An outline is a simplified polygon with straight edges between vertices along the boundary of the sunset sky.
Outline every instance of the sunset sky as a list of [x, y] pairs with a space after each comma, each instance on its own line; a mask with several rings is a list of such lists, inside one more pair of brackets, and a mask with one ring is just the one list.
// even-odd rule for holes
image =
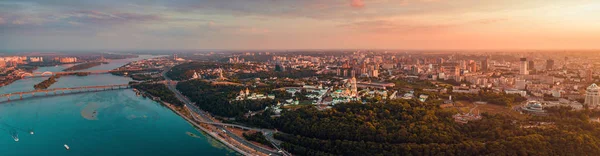
[[337, 48], [350, 49], [407, 49], [600, 49], [600, 0], [170, 0], [166, 1], [152, 0], [89, 0], [0, 0], [0, 49], [77, 50], [112, 49], [117, 50], [158, 49], [333, 49]]

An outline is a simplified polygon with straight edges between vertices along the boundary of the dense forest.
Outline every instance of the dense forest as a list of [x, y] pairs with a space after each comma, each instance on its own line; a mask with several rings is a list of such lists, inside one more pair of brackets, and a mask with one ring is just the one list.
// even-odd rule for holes
[[190, 80], [192, 81], [181, 82], [177, 85], [177, 89], [179, 90], [200, 108], [216, 115], [226, 117], [233, 117], [240, 116], [250, 111], [257, 111], [265, 109], [266, 106], [275, 105], [277, 102], [271, 99], [257, 100], [251, 100], [231, 101], [236, 97], [240, 90], [246, 89], [240, 86], [230, 85], [213, 85], [206, 81], [198, 80]]
[[135, 84], [131, 86], [139, 90], [145, 91], [152, 95], [156, 97], [158, 97], [163, 101], [178, 106], [183, 106], [183, 103], [177, 99], [177, 98], [174, 93], [169, 90], [164, 84], [145, 83], [141, 83], [139, 84]]
[[46, 89], [50, 87], [50, 86], [56, 82], [57, 82], [57, 79], [61, 77], [59, 76], [52, 76], [47, 79], [33, 86], [37, 90]]
[[366, 104], [352, 103], [335, 105], [332, 109], [320, 111], [312, 107], [306, 107], [291, 111], [284, 111], [279, 118], [272, 118], [268, 112], [238, 121], [252, 125], [270, 128], [275, 128], [284, 133], [276, 133], [275, 138], [284, 141], [282, 145], [285, 149], [297, 155], [600, 155], [600, 124], [589, 121], [588, 113], [578, 112], [559, 108], [551, 112], [567, 114], [560, 117], [546, 116], [538, 117], [536, 116], [521, 120], [506, 116], [483, 114], [483, 119], [465, 124], [459, 124], [453, 121], [452, 116], [455, 112], [443, 110], [436, 105], [421, 102], [414, 100], [395, 100], [384, 103], [370, 103]]
[[62, 71], [74, 71], [88, 69], [93, 67], [98, 66], [102, 64], [101, 62], [87, 62], [89, 63], [85, 63], [79, 64], [65, 69]]

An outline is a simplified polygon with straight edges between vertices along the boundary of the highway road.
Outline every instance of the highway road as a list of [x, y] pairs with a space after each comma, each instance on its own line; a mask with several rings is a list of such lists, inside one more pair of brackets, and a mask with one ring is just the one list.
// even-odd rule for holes
[[[197, 114], [202, 118], [201, 120], [205, 122], [214, 122], [211, 118], [206, 115], [208, 114], [201, 110], [196, 106], [186, 97], [180, 92], [176, 89], [176, 81], [171, 80], [171, 79], [166, 76], [166, 72], [170, 70], [170, 68], [163, 71], [162, 74], [166, 81], [167, 86], [171, 91], [175, 93], [176, 97], [181, 101], [185, 103], [186, 107], [193, 111], [193, 112]], [[285, 152], [280, 153], [277, 151], [270, 150], [253, 144], [246, 140], [236, 135], [224, 127], [220, 125], [213, 125], [218, 128], [216, 129], [224, 130], [227, 135], [228, 136], [240, 143], [257, 151], [270, 155], [290, 155]], [[276, 146], [279, 151], [281, 151], [279, 147]]]

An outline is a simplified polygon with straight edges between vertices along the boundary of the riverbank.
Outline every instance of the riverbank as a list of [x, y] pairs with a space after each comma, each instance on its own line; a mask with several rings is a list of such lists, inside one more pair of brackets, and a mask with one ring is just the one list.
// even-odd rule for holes
[[[196, 121], [189, 118], [194, 118], [191, 113], [190, 115], [191, 110], [187, 109], [186, 105], [182, 107], [177, 107], [172, 104], [162, 101], [150, 94], [142, 90], [139, 90], [135, 92], [139, 92], [144, 95], [150, 97], [155, 101], [168, 108], [187, 121], [195, 127], [203, 132], [208, 135], [222, 143], [231, 149], [243, 155], [264, 155], [266, 156], [266, 154], [257, 152], [255, 150], [252, 154], [241, 148], [251, 149], [248, 147], [240, 147], [232, 144], [244, 145], [240, 143], [230, 139], [229, 140], [220, 136], [221, 135], [214, 132], [216, 131], [212, 131], [208, 129], [209, 127], [205, 127], [199, 124], [203, 124]], [[217, 129], [214, 127], [212, 127], [213, 129]], [[206, 126], [210, 126], [212, 125], [208, 125]], [[235, 143], [230, 143], [233, 142]]]
[[10, 84], [20, 79], [21, 78], [3, 78], [5, 79], [0, 79], [0, 88]]

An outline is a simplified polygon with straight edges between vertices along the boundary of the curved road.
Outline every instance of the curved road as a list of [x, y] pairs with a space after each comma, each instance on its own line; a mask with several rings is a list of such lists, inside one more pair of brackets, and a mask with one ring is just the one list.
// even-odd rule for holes
[[[169, 89], [170, 90], [175, 93], [176, 97], [181, 101], [185, 103], [186, 107], [190, 109], [200, 116], [202, 118], [200, 122], [211, 123], [215, 123], [211, 118], [207, 116], [207, 114], [196, 106], [186, 97], [180, 92], [176, 89], [176, 83], [177, 82], [172, 80], [166, 76], [166, 72], [170, 70], [170, 67], [162, 72], [162, 74], [166, 81], [166, 84]], [[278, 151], [274, 151], [266, 149], [262, 147], [257, 146], [242, 138], [234, 134], [221, 125], [218, 125], [212, 124], [216, 127], [221, 130], [224, 130], [226, 134], [230, 137], [234, 139], [238, 142], [244, 144], [244, 145], [262, 153], [264, 153], [270, 155], [290, 155], [284, 152], [280, 153]], [[274, 146], [278, 149], [281, 149], [277, 146]], [[262, 132], [265, 133], [265, 131]]]

